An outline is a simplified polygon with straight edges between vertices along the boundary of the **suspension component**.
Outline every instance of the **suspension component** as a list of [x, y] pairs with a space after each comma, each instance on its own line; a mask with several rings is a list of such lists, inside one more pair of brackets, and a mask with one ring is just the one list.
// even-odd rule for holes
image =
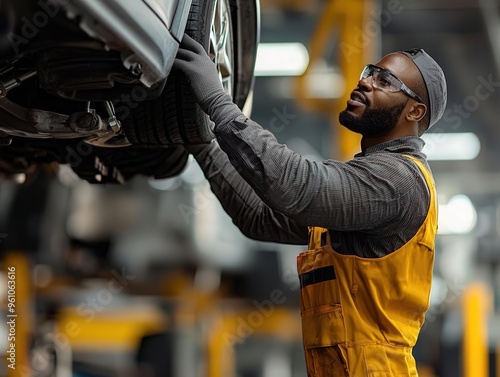
[[115, 134], [118, 134], [121, 130], [121, 123], [116, 116], [114, 107], [112, 102], [106, 100], [105, 105], [105, 106], [109, 116], [107, 120], [108, 123], [111, 128]]
[[8, 91], [14, 88], [19, 86], [24, 81], [36, 75], [37, 71], [36, 70], [32, 70], [24, 73], [20, 75], [10, 78], [9, 79], [0, 81], [0, 98], [2, 98], [6, 96]]

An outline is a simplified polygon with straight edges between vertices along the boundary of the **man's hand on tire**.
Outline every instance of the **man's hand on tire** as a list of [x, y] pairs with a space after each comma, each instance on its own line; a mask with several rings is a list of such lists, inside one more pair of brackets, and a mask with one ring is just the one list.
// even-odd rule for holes
[[216, 66], [212, 61], [202, 46], [188, 35], [185, 35], [179, 47], [174, 64], [174, 68], [183, 72], [187, 78], [193, 94], [196, 100], [205, 113], [207, 113], [216, 125], [232, 120], [242, 113], [232, 101], [231, 96], [224, 91]]

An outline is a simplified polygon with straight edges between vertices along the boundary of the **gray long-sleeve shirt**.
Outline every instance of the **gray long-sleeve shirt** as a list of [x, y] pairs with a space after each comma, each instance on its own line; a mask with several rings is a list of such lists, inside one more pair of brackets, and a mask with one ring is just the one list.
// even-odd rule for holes
[[367, 149], [348, 162], [329, 160], [318, 162], [308, 160], [279, 143], [272, 134], [241, 114], [230, 121], [217, 124], [215, 132], [218, 141], [207, 145], [189, 147], [210, 182], [211, 188], [238, 228], [249, 238], [265, 241], [294, 244], [308, 244], [308, 225], [329, 228], [333, 249], [342, 254], [351, 254], [369, 258], [384, 256], [400, 248], [415, 234], [425, 218], [429, 205], [430, 198], [426, 183], [418, 167], [402, 154], [415, 157], [427, 165], [425, 156], [421, 151], [425, 142], [417, 137], [405, 137], [382, 143]]

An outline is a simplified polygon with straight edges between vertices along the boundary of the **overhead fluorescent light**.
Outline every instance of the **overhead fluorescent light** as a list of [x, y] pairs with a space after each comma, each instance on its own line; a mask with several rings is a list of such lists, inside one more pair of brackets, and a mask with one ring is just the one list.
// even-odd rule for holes
[[439, 204], [438, 229], [438, 234], [466, 234], [471, 232], [475, 227], [477, 220], [477, 215], [476, 210], [469, 197], [465, 195], [456, 195], [449, 200], [446, 204]]
[[307, 98], [328, 99], [340, 98], [344, 93], [346, 84], [344, 78], [341, 73], [332, 69], [325, 69], [323, 70], [315, 70], [310, 73], [308, 78], [306, 87], [307, 93]]
[[258, 47], [255, 69], [255, 76], [300, 76], [305, 70], [309, 62], [309, 55], [305, 46], [301, 43], [297, 43], [260, 43]]
[[479, 154], [481, 147], [479, 139], [476, 134], [472, 133], [429, 133], [422, 135], [422, 138], [426, 144], [423, 149], [423, 151], [427, 156], [428, 160], [454, 161], [459, 160], [474, 160]]
[[[345, 88], [345, 81], [342, 75], [338, 72], [332, 69], [326, 70], [327, 69], [320, 70], [312, 69], [306, 77], [305, 83], [302, 94], [306, 98], [310, 98], [326, 100], [339, 98], [343, 95]], [[286, 99], [296, 99], [297, 95], [294, 81], [286, 78], [276, 79], [270, 89], [270, 94]]]

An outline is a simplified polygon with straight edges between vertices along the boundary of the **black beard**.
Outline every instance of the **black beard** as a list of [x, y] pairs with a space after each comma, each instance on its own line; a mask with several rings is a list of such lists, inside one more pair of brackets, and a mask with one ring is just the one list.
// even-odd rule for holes
[[408, 101], [405, 102], [386, 109], [372, 109], [366, 108], [362, 115], [358, 116], [353, 115], [346, 110], [343, 110], [339, 115], [339, 123], [352, 131], [360, 134], [364, 136], [373, 136], [383, 134], [393, 129], [396, 125], [402, 112]]

